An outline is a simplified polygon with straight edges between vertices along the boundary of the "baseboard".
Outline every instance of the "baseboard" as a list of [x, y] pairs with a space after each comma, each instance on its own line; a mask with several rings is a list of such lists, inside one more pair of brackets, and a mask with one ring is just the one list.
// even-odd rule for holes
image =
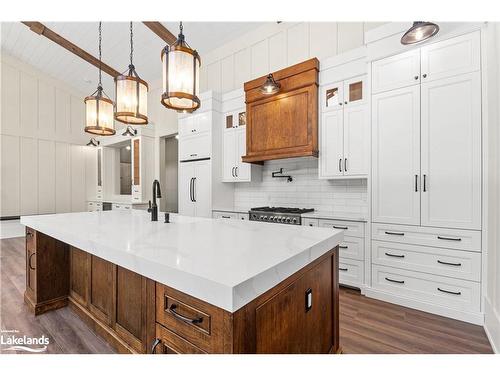
[[460, 311], [415, 300], [398, 296], [371, 288], [365, 288], [364, 290], [367, 297], [378, 299], [387, 302], [403, 306], [450, 318], [463, 321], [474, 324], [484, 326], [484, 313], [476, 313]]
[[59, 297], [52, 300], [46, 301], [40, 303], [36, 303], [30, 296], [26, 291], [24, 294], [24, 300], [29, 309], [35, 316], [40, 315], [48, 311], [55, 310], [64, 307], [68, 305], [68, 301], [66, 296]]
[[495, 354], [500, 354], [500, 315], [492, 305], [490, 300], [486, 297], [484, 298], [485, 320], [484, 328], [487, 336]]

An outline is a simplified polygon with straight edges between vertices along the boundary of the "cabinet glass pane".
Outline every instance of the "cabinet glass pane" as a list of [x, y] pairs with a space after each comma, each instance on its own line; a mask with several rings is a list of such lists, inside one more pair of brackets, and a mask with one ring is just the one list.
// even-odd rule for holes
[[240, 112], [238, 115], [238, 126], [245, 126], [246, 124], [246, 112]]
[[331, 107], [335, 106], [339, 104], [339, 88], [337, 87], [329, 89], [326, 92], [326, 107]]
[[354, 82], [350, 84], [349, 85], [349, 102], [358, 101], [358, 100], [362, 100], [363, 96], [362, 87], [362, 81], [357, 81], [359, 82]]
[[232, 128], [233, 126], [233, 115], [226, 115], [226, 128]]

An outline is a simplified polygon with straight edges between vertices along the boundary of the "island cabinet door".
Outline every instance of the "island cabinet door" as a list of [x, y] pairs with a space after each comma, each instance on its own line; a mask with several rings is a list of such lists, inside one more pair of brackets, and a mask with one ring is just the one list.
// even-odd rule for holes
[[118, 266], [116, 272], [116, 306], [115, 325], [114, 329], [121, 338], [136, 351], [141, 353], [150, 352], [148, 346], [154, 337], [155, 323], [155, 283], [147, 278], [126, 269]]
[[334, 349], [334, 314], [333, 295], [335, 291], [333, 280], [333, 257], [328, 257], [293, 283], [259, 305], [255, 311], [255, 336], [256, 342], [255, 347], [256, 353], [265, 354], [279, 354], [328, 353]]
[[90, 263], [90, 254], [71, 246], [70, 249], [70, 287], [69, 294], [72, 299], [84, 307], [87, 307], [89, 296], [89, 285]]
[[96, 256], [90, 255], [90, 274], [89, 309], [94, 316], [108, 325], [113, 326], [113, 311], [114, 307], [113, 300], [115, 277], [115, 268], [116, 266], [109, 262]]

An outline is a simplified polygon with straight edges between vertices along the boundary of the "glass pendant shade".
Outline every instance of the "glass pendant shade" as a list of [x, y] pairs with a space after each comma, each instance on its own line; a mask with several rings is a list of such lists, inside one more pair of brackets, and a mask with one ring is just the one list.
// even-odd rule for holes
[[181, 25], [181, 31], [177, 40], [173, 45], [165, 47], [162, 51], [161, 56], [163, 75], [163, 93], [161, 99], [161, 103], [168, 108], [183, 112], [192, 112], [199, 108], [201, 103], [198, 97], [199, 91], [199, 71], [201, 64], [201, 59], [197, 52], [189, 47], [185, 41]]
[[86, 109], [86, 119], [85, 132], [96, 135], [115, 135], [113, 112], [113, 103], [110, 99], [102, 96], [102, 88], [98, 90], [96, 95], [86, 97], [84, 100]]
[[270, 95], [279, 92], [280, 88], [280, 83], [276, 82], [272, 74], [269, 74], [265, 82], [260, 88], [260, 92], [263, 94]]
[[147, 109], [147, 99], [148, 87], [147, 83], [138, 77], [133, 66], [130, 66], [128, 75], [120, 75], [115, 78], [116, 96], [116, 104], [115, 119], [120, 122], [127, 124], [140, 125], [144, 125], [148, 124]]
[[405, 45], [409, 45], [421, 42], [426, 40], [432, 37], [437, 34], [439, 30], [439, 26], [437, 24], [430, 22], [416, 21], [409, 30], [405, 32], [401, 39], [401, 43]]

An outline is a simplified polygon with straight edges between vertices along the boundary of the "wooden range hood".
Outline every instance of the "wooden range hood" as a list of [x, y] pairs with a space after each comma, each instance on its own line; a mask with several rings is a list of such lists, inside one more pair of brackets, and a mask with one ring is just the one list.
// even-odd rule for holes
[[281, 86], [280, 91], [273, 95], [267, 95], [260, 92], [260, 88], [266, 80], [266, 76], [244, 83], [247, 122], [246, 131], [246, 155], [242, 157], [243, 162], [256, 163], [262, 163], [267, 160], [309, 156], [318, 157], [318, 83], [319, 61], [315, 58], [303, 62], [273, 73], [273, 77]]

